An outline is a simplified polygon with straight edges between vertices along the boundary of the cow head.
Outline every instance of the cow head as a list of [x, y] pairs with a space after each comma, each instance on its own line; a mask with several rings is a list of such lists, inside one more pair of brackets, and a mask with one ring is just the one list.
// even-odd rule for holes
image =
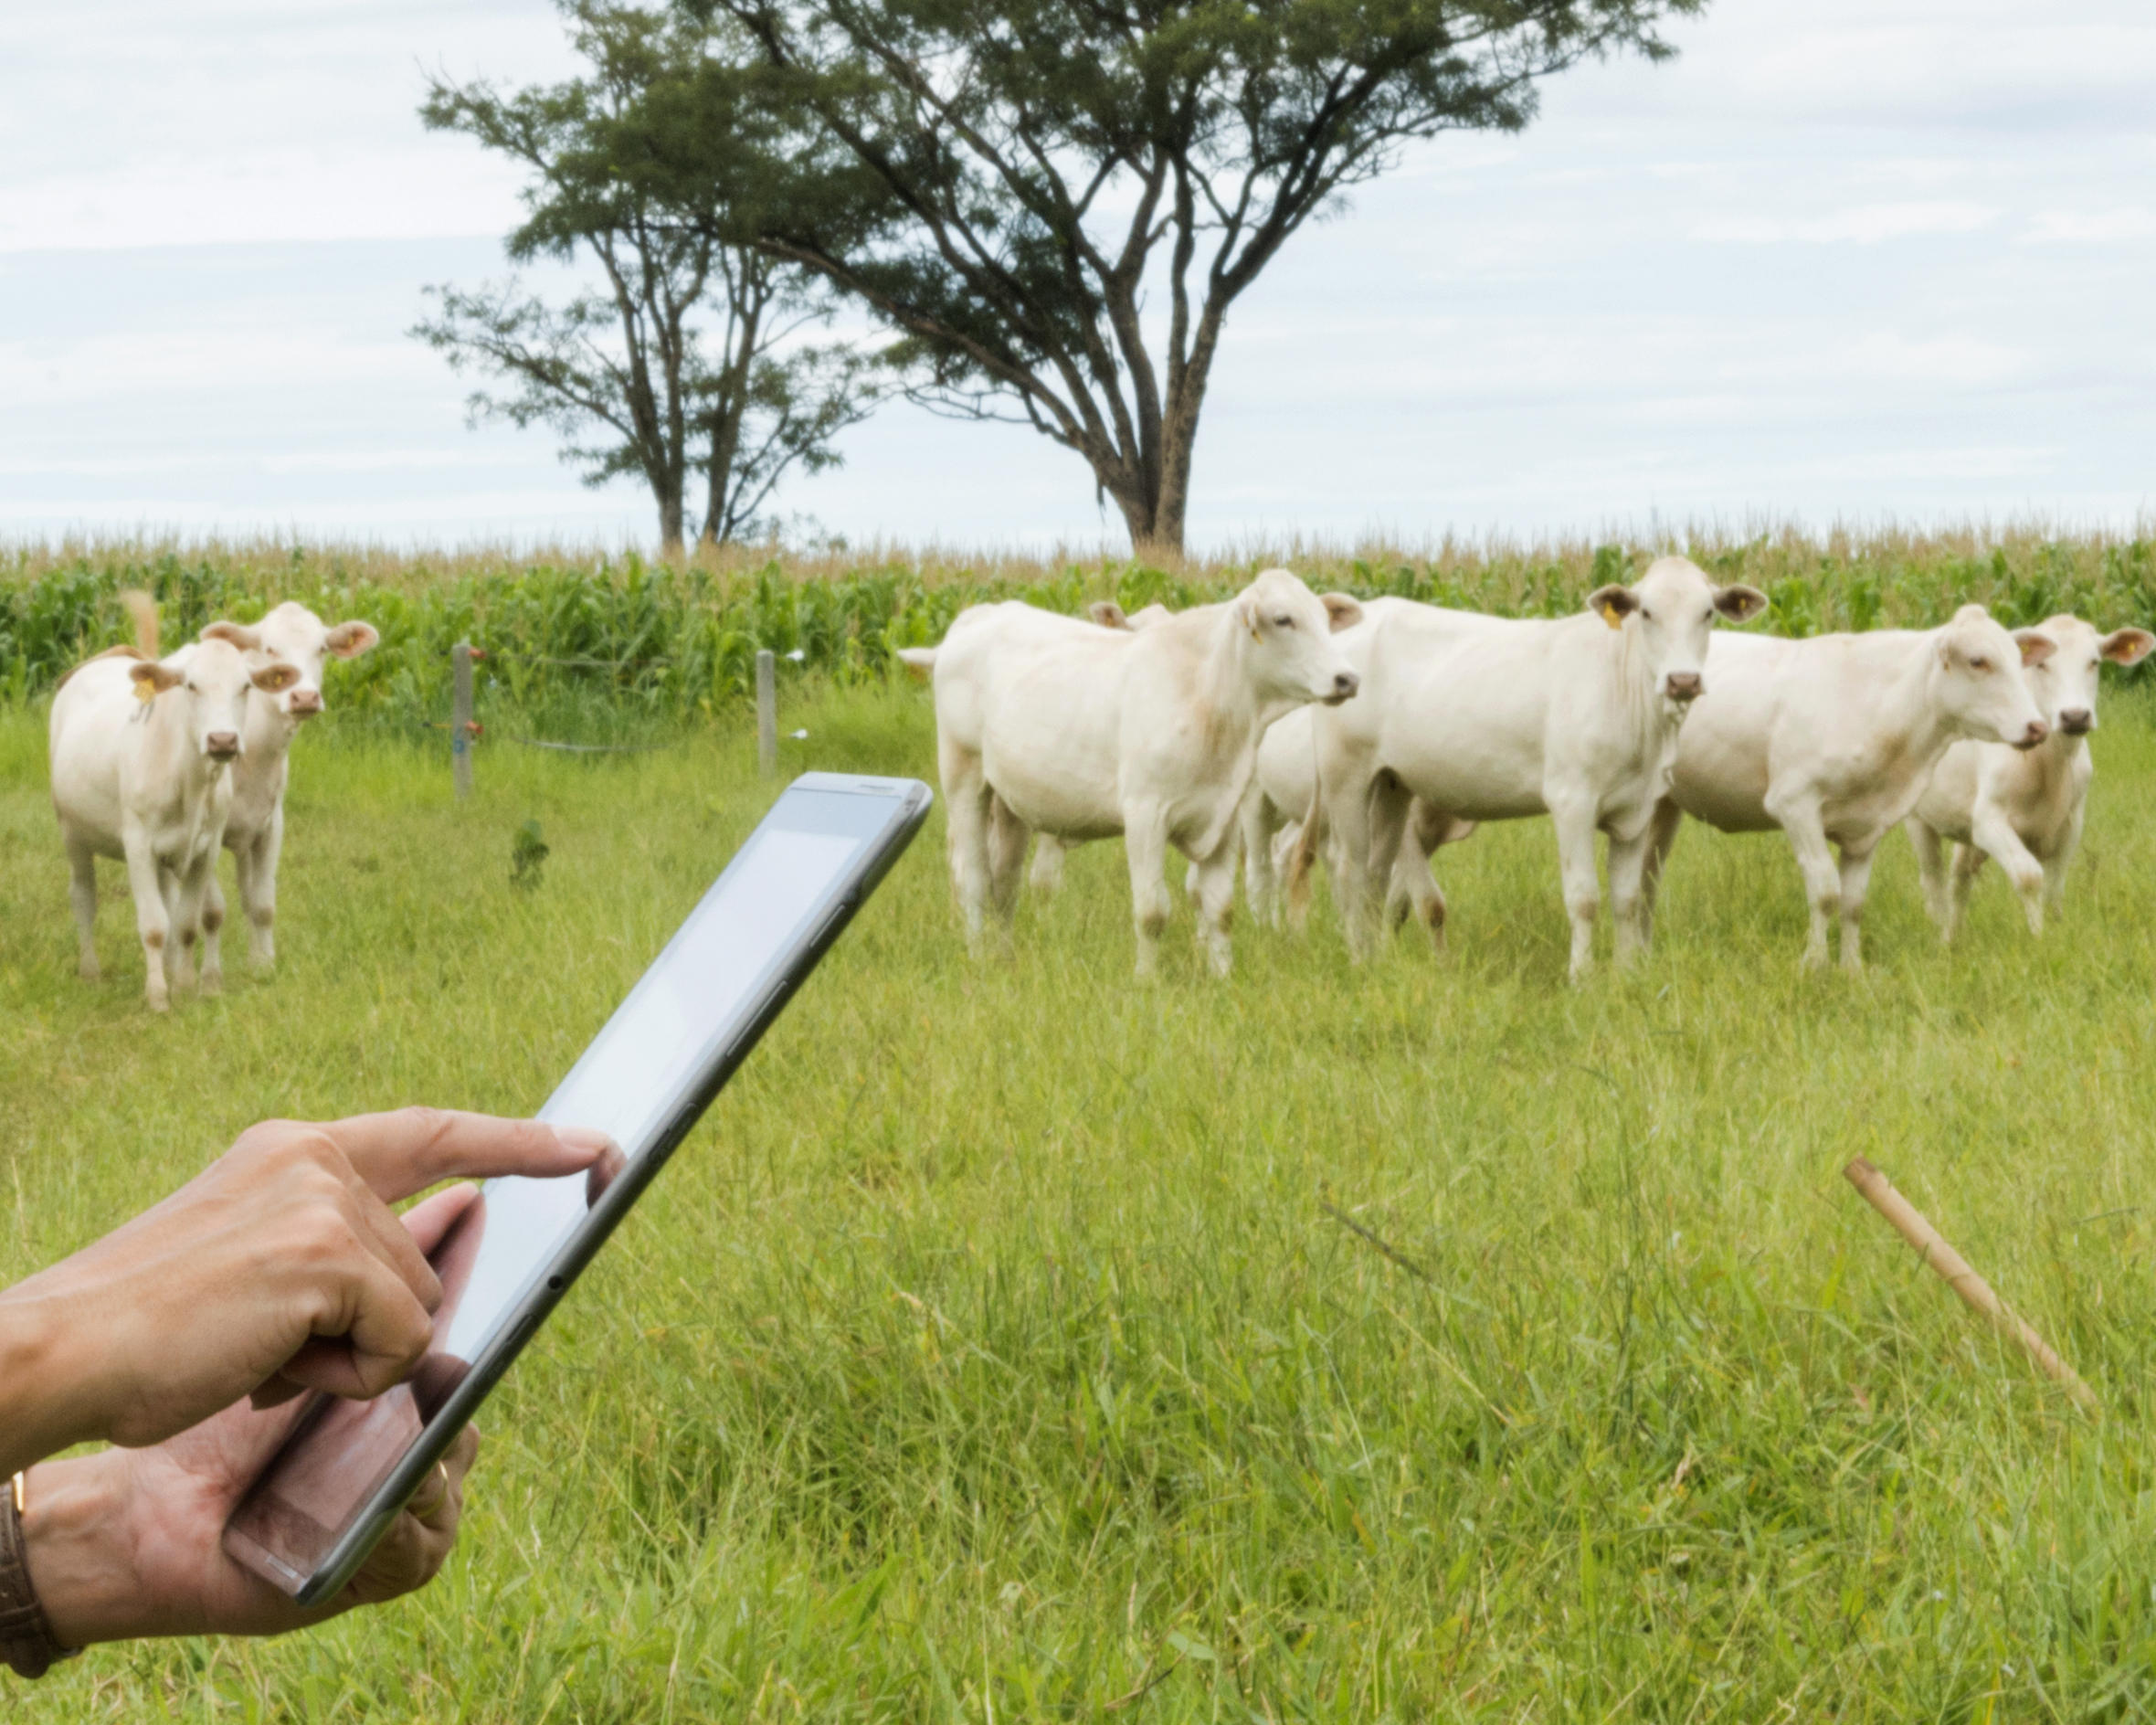
[[1607, 585], [1589, 595], [1586, 606], [1613, 630], [1633, 631], [1633, 646], [1643, 667], [1645, 682], [1671, 714], [1681, 714], [1705, 690], [1705, 671], [1713, 625], [1717, 616], [1734, 622], [1747, 621], [1767, 608], [1766, 595], [1744, 585], [1717, 586], [1690, 560], [1675, 556], [1656, 559], [1634, 586]]
[[211, 623], [202, 632], [203, 640], [223, 640], [240, 649], [257, 668], [274, 662], [287, 663], [297, 672], [296, 679], [274, 696], [277, 711], [290, 718], [300, 721], [323, 710], [322, 674], [329, 655], [350, 660], [372, 649], [380, 638], [373, 625], [356, 620], [327, 626], [304, 605], [288, 601], [272, 609], [259, 624], [249, 627], [226, 621]]
[[130, 672], [140, 696], [147, 703], [167, 702], [181, 714], [185, 737], [196, 753], [218, 766], [234, 760], [243, 752], [246, 706], [250, 688], [276, 697], [291, 688], [300, 674], [292, 665], [279, 662], [252, 668], [241, 650], [226, 640], [207, 640], [185, 654], [181, 665], [147, 660], [134, 662]]
[[1316, 701], [1334, 706], [1354, 696], [1360, 680], [1331, 637], [1362, 620], [1362, 606], [1342, 594], [1314, 595], [1302, 580], [1283, 568], [1263, 571], [1231, 603], [1234, 625], [1247, 636], [1256, 681], [1267, 696], [1300, 703]]
[[2059, 614], [2031, 629], [2015, 631], [2014, 638], [2025, 655], [2031, 640], [2045, 641], [2053, 651], [2024, 665], [2024, 677], [2041, 716], [2056, 736], [2069, 738], [2085, 736], [2097, 727], [2097, 702], [2100, 668], [2105, 660], [2127, 667], [2138, 662], [2156, 647], [2156, 635], [2139, 628], [2123, 628], [2101, 636], [2093, 626], [2069, 614]]
[[2025, 749], [2038, 746], [2049, 733], [2049, 725], [2033, 698], [2024, 670], [2034, 670], [2057, 654], [2057, 645], [2043, 630], [2024, 630], [2017, 636], [2007, 631], [1978, 604], [1960, 607], [1949, 625], [1937, 631], [1939, 699], [1950, 722], [1961, 735]]

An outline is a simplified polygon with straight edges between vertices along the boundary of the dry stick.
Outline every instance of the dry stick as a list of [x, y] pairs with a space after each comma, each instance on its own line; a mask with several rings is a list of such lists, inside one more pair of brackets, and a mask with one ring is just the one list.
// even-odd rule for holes
[[1857, 1156], [1845, 1166], [1844, 1175], [1918, 1253], [1925, 1262], [1948, 1283], [1967, 1305], [1992, 1321], [2000, 1331], [2019, 1342], [2044, 1374], [2064, 1386], [2076, 1402], [2093, 1416], [2100, 1416], [2101, 1405], [2091, 1389], [1996, 1293], [1868, 1159]]
[[1328, 1201], [1321, 1200], [1319, 1206], [1322, 1211], [1345, 1226], [1393, 1263], [1426, 1282], [1433, 1281], [1429, 1272], [1412, 1259], [1395, 1248], [1373, 1232]]

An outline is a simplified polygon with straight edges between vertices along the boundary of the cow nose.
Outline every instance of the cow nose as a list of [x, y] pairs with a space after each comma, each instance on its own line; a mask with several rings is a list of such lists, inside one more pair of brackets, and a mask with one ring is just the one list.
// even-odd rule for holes
[[2093, 728], [2093, 714], [2089, 709], [2084, 707], [2064, 710], [2058, 714], [2059, 729], [2068, 736], [2084, 736]]
[[1345, 701], [1354, 696], [1359, 686], [1358, 675], [1351, 671], [1343, 671], [1336, 673], [1333, 682], [1332, 700], [1337, 703]]
[[2034, 748], [2045, 741], [2049, 733], [2049, 728], [2042, 720], [2031, 720], [2025, 727], [2023, 737], [2015, 746], [2022, 749]]
[[239, 740], [238, 733], [230, 731], [210, 732], [205, 739], [206, 751], [213, 757], [221, 760], [228, 760], [239, 752]]
[[322, 710], [322, 697], [319, 692], [309, 690], [302, 690], [294, 692], [289, 708], [294, 714], [304, 715], [317, 714]]
[[1669, 697], [1680, 701], [1695, 700], [1703, 691], [1702, 674], [1695, 672], [1674, 672], [1668, 673], [1665, 681]]

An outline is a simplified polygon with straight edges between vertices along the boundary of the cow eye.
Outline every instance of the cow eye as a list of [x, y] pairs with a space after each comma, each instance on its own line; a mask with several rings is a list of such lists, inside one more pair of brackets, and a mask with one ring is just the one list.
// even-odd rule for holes
[[1971, 670], [1978, 672], [1989, 672], [1992, 668], [1992, 662], [1987, 657], [1972, 657], [1970, 662]]
[[1639, 614], [1643, 622], [1652, 620], [1652, 612], [1643, 606], [1640, 609]]
[[1295, 619], [1290, 614], [1282, 614], [1275, 617], [1274, 620], [1276, 626], [1283, 629], [1291, 629], [1295, 626]]

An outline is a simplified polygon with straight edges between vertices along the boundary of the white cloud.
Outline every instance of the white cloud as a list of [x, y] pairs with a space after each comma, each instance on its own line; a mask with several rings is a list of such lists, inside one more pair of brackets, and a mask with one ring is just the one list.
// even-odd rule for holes
[[1976, 232], [1999, 219], [1999, 209], [1966, 201], [1918, 201], [1861, 205], [1812, 218], [1756, 216], [1721, 218], [1702, 223], [1692, 230], [1693, 238], [1714, 243], [1777, 244], [1794, 242], [1812, 244], [1854, 243], [1869, 245], [1908, 237]]
[[2156, 237], [2156, 214], [2145, 207], [2129, 206], [2098, 211], [2056, 210], [2041, 212], [2017, 239], [2017, 243], [2027, 245], [2085, 244], [2118, 244]]

